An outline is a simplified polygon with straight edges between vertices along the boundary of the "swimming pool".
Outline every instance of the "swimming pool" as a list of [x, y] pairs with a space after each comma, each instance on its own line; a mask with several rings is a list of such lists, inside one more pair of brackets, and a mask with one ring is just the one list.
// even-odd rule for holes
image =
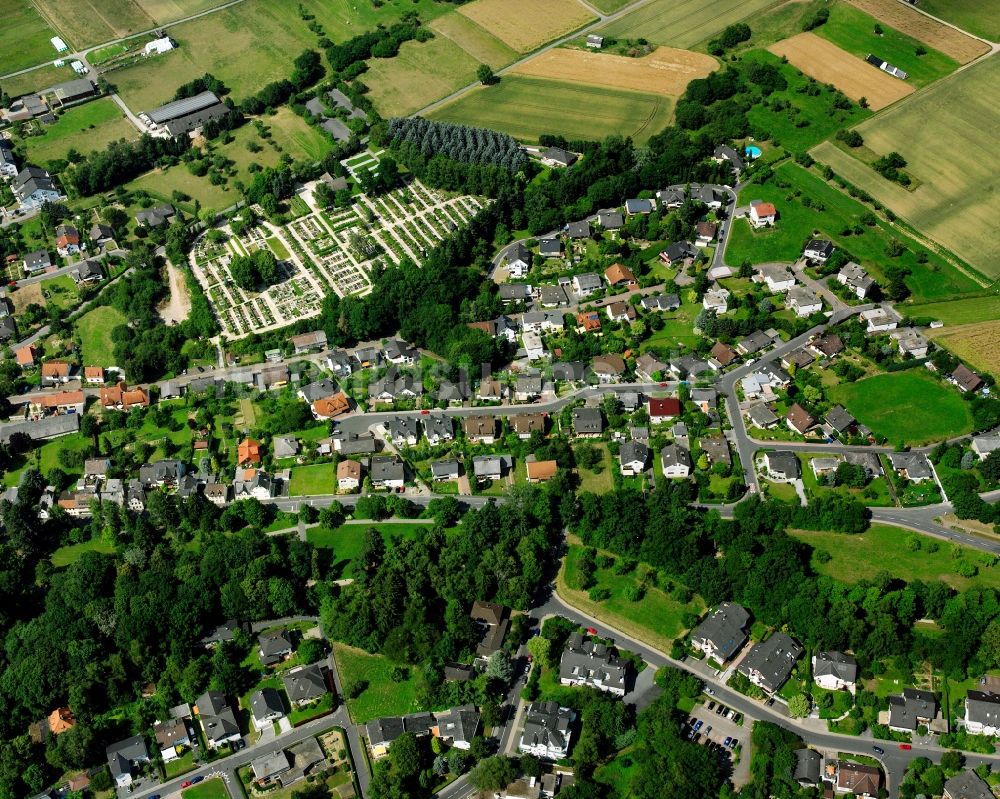
[[745, 146], [745, 154], [752, 160], [760, 157], [762, 152], [760, 148], [752, 145]]

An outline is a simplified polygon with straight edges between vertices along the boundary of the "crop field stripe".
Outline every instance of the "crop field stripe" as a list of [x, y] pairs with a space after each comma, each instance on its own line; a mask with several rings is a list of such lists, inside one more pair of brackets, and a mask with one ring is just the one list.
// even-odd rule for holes
[[462, 6], [457, 10], [517, 52], [527, 53], [546, 43], [580, 28], [597, 19], [593, 12], [577, 0], [475, 0]]
[[[632, 38], [643, 37], [655, 43], [680, 47], [689, 47], [710, 38], [728, 25], [747, 19], [776, 4], [776, 0], [727, 0], [709, 5], [700, 0], [655, 0], [607, 26], [602, 32], [619, 37]], [[710, 8], [714, 11], [721, 6], [721, 10], [706, 17], [705, 10]], [[688, 27], [678, 28], [687, 22], [694, 22]]]
[[897, 0], [846, 0], [852, 5], [901, 32], [921, 41], [963, 64], [989, 51], [989, 46], [984, 42], [971, 37], [932, 18]]
[[1000, 348], [996, 347], [1000, 339], [1000, 319], [977, 323], [972, 323], [955, 327], [946, 327], [928, 331], [930, 338], [937, 344], [947, 349], [977, 369], [991, 374], [995, 377], [1000, 376]]
[[994, 42], [1000, 40], [1000, 17], [995, 4], [985, 0], [921, 0], [921, 8], [928, 13], [964, 29], [973, 34]]
[[518, 57], [517, 52], [468, 17], [455, 12], [447, 14], [431, 22], [429, 27], [440, 35], [450, 40], [476, 60], [487, 64], [495, 70], [512, 63]]

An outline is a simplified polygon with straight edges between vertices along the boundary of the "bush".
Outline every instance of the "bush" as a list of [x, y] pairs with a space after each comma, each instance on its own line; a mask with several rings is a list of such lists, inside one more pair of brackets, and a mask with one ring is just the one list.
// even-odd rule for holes
[[590, 589], [588, 596], [591, 601], [598, 602], [603, 602], [610, 598], [612, 592], [607, 587], [597, 586]]
[[802, 25], [802, 31], [810, 31], [825, 24], [828, 20], [829, 16], [829, 9], [825, 8], [821, 8], [811, 17], [805, 20]]
[[355, 699], [361, 696], [370, 684], [365, 680], [355, 680], [345, 685], [345, 691], [348, 697], [352, 699]]

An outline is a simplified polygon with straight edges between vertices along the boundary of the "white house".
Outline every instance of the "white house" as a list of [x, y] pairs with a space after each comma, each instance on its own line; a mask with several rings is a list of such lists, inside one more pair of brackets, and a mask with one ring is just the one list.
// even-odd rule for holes
[[668, 478], [685, 478], [690, 475], [691, 467], [691, 459], [688, 450], [675, 443], [665, 446], [661, 451], [661, 466], [664, 476]]
[[837, 275], [838, 282], [847, 286], [860, 299], [866, 298], [876, 283], [865, 271], [860, 265], [854, 262], [850, 262], [841, 268]]
[[837, 651], [823, 651], [815, 653], [812, 659], [813, 681], [821, 687], [828, 690], [835, 690], [852, 689], [855, 683], [857, 674], [857, 663], [853, 657]]
[[808, 242], [803, 253], [804, 257], [814, 262], [825, 263], [833, 253], [835, 249], [830, 240], [814, 239]]
[[804, 287], [793, 287], [788, 292], [786, 296], [786, 306], [794, 311], [799, 318], [807, 317], [822, 310], [822, 299]]
[[576, 718], [576, 712], [569, 708], [561, 707], [554, 701], [531, 703], [528, 707], [525, 716], [522, 734], [518, 746], [520, 752], [549, 760], [560, 760], [568, 755], [572, 732], [572, 724]]
[[531, 253], [525, 245], [518, 243], [508, 253], [507, 268], [509, 277], [517, 279], [524, 278], [530, 270], [532, 261]]
[[786, 266], [774, 264], [776, 265], [766, 265], [759, 268], [758, 273], [758, 281], [763, 282], [771, 293], [783, 293], [793, 288], [796, 284], [796, 280]]
[[169, 37], [162, 37], [146, 43], [143, 52], [143, 56], [157, 55], [168, 52], [174, 48], [174, 44]]
[[966, 697], [964, 723], [967, 731], [972, 734], [994, 736], [1000, 735], [1000, 695], [978, 690], [969, 690]]
[[749, 219], [752, 225], [756, 228], [772, 225], [775, 223], [777, 213], [775, 207], [772, 203], [759, 200], [754, 200], [750, 202], [749, 215]]
[[532, 331], [527, 331], [522, 334], [522, 342], [524, 346], [528, 360], [532, 361], [541, 359], [545, 357], [546, 352], [544, 344], [539, 334]]
[[901, 318], [889, 304], [884, 304], [874, 308], [860, 312], [860, 319], [867, 324], [866, 332], [869, 334], [888, 331], [896, 328]]
[[253, 694], [250, 699], [250, 708], [253, 725], [259, 732], [271, 727], [273, 722], [282, 718], [286, 715], [281, 697], [274, 688], [265, 688]]
[[702, 305], [705, 310], [710, 310], [714, 311], [718, 314], [725, 314], [728, 310], [728, 299], [730, 292], [724, 288], [714, 288], [704, 292]]

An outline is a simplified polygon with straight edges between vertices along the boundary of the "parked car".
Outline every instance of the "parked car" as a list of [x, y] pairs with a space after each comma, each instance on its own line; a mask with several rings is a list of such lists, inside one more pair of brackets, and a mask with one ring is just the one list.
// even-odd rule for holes
[[732, 739], [731, 737], [727, 736], [724, 741], [724, 742], [723, 746], [728, 747], [731, 745]]
[[187, 788], [192, 786], [193, 784], [191, 780], [185, 780], [181, 785], [181, 789]]
[[907, 751], [912, 749], [912, 748], [911, 744], [905, 743], [901, 743], [899, 747], [901, 750], [905, 750]]
[[705, 733], [704, 733], [706, 736], [710, 734], [713, 728], [711, 727], [713, 726], [709, 726], [705, 729]]
[[191, 779], [192, 784], [196, 784], [200, 782], [206, 778], [202, 775], [199, 775], [191, 778], [193, 779]]
[[699, 719], [695, 723], [693, 728], [696, 732], [700, 730], [703, 725], [703, 721]]
[[717, 715], [721, 715], [724, 712], [725, 708], [724, 706], [720, 704], [715, 711]]
[[874, 752], [880, 755], [884, 755], [885, 754], [884, 749], [878, 746], [874, 746], [872, 747]]
[[711, 688], [707, 688], [706, 691], [708, 695], [713, 696], [715, 695], [715, 691]]
[[707, 706], [708, 711], [709, 710], [714, 710], [716, 706], [714, 702], [709, 702]]

